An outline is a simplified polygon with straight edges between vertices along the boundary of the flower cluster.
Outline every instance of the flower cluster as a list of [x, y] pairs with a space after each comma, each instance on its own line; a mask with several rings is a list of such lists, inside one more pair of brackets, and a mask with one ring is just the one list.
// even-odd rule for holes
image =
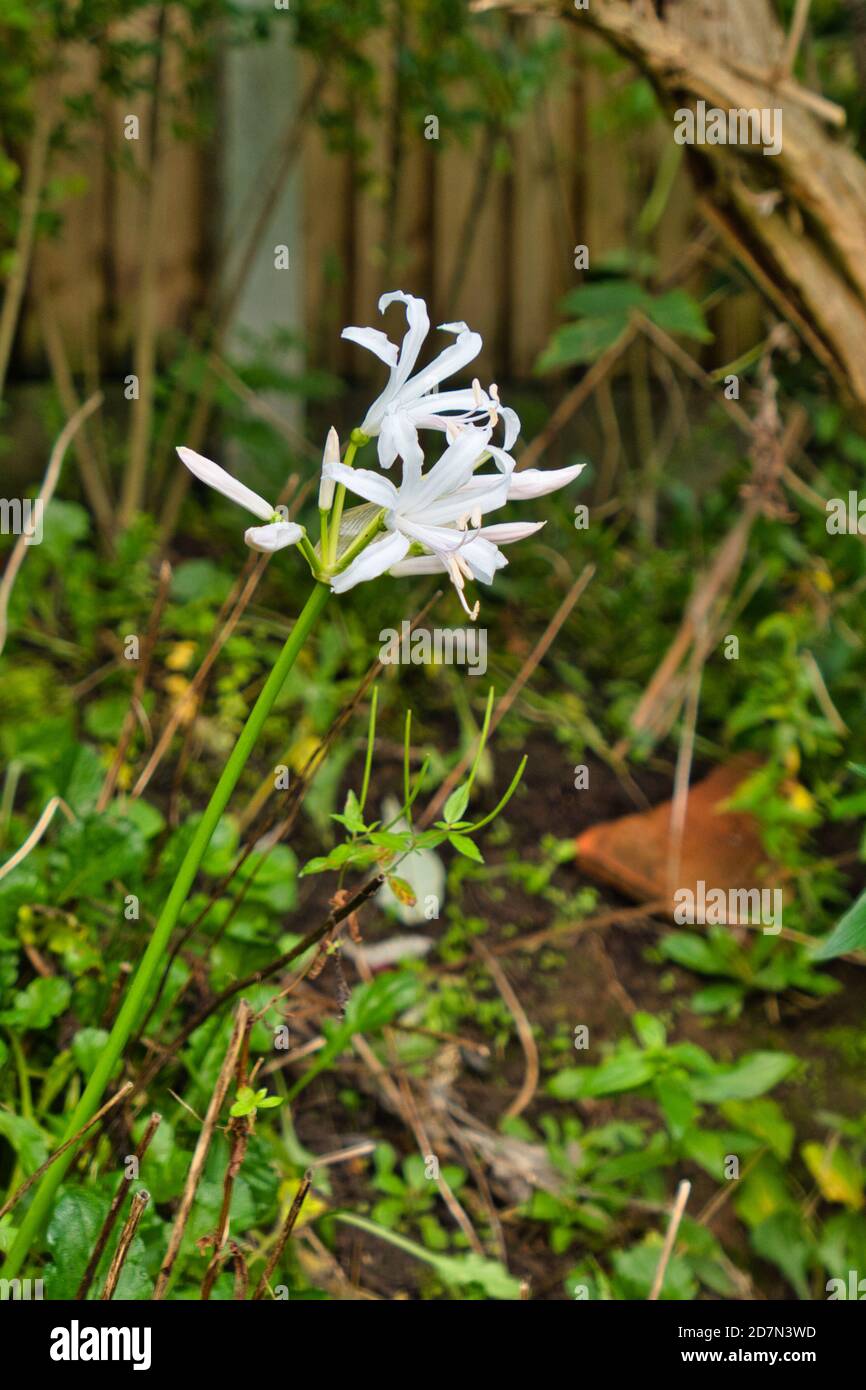
[[[440, 326], [455, 339], [427, 367], [414, 371], [430, 326], [424, 300], [396, 291], [380, 298], [380, 313], [398, 300], [406, 306], [407, 330], [399, 347], [378, 329], [349, 327], [342, 336], [370, 350], [391, 369], [387, 385], [353, 433], [342, 462], [336, 431], [329, 432], [323, 460], [319, 504], [322, 532], [315, 550], [301, 527], [281, 517], [277, 509], [210, 460], [186, 448], [177, 449], [182, 462], [198, 477], [264, 521], [244, 533], [247, 544], [264, 552], [299, 544], [317, 577], [339, 593], [386, 573], [397, 576], [447, 572], [469, 617], [476, 618], [479, 604], [470, 607], [464, 594], [467, 579], [489, 584], [507, 561], [499, 547], [533, 535], [544, 523], [486, 524], [484, 518], [510, 501], [532, 498], [560, 489], [578, 476], [584, 464], [557, 470], [517, 470], [510, 451], [521, 429], [516, 412], [502, 405], [495, 384], [485, 392], [476, 378], [470, 388], [440, 392], [439, 385], [478, 356], [483, 341], [461, 321]], [[379, 464], [388, 471], [398, 457], [403, 464], [399, 487], [381, 472], [351, 466], [358, 448], [376, 438]], [[421, 431], [435, 431], [444, 435], [445, 447], [437, 461], [426, 470]], [[343, 513], [346, 489], [364, 502]], [[492, 442], [501, 425], [502, 442]]]

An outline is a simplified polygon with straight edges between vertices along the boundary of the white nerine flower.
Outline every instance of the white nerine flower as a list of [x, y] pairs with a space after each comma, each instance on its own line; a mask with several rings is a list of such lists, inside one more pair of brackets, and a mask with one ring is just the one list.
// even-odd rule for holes
[[442, 324], [439, 329], [456, 335], [456, 341], [416, 375], [411, 376], [430, 325], [424, 300], [398, 291], [382, 295], [378, 304], [381, 313], [398, 300], [406, 306], [408, 329], [399, 348], [379, 329], [350, 327], [343, 330], [342, 336], [368, 349], [391, 368], [388, 384], [369, 410], [360, 428], [365, 435], [378, 438], [378, 461], [387, 470], [399, 455], [409, 471], [420, 471], [424, 456], [417, 438], [419, 428], [436, 429], [452, 435], [462, 425], [489, 422], [492, 427], [502, 417], [505, 429], [504, 449], [509, 450], [519, 434], [520, 423], [515, 411], [501, 406], [495, 386], [485, 393], [476, 379], [471, 388], [438, 393], [440, 383], [479, 356], [483, 339], [461, 322]]
[[182, 462], [196, 477], [267, 523], [261, 526], [247, 528], [244, 538], [248, 546], [263, 552], [272, 552], [297, 543], [304, 534], [303, 528], [281, 518], [277, 510], [258, 494], [236, 479], [216, 463], [188, 448], [181, 446], [176, 449]]
[[[425, 476], [406, 469], [400, 489], [376, 472], [352, 469], [340, 464], [326, 465], [325, 472], [367, 501], [385, 510], [383, 521], [388, 535], [372, 543], [332, 580], [333, 591], [340, 593], [386, 572], [398, 576], [445, 571], [450, 577], [465, 610], [473, 620], [478, 614], [478, 603], [470, 609], [464, 593], [466, 579], [489, 583], [507, 562], [498, 545], [519, 541], [535, 533], [544, 523], [482, 525], [482, 516], [505, 505], [510, 498], [541, 496], [564, 486], [580, 474], [583, 464], [547, 473], [535, 469], [516, 474], [512, 457], [490, 445], [490, 428], [465, 427]], [[492, 474], [476, 474], [477, 467], [492, 454], [500, 471]]]
[[482, 515], [505, 504], [511, 474], [505, 472], [472, 477], [487, 452], [491, 430], [466, 427], [426, 475], [406, 469], [400, 489], [380, 474], [339, 464], [326, 465], [325, 472], [359, 496], [385, 511], [383, 522], [389, 535], [374, 541], [331, 581], [334, 592], [344, 592], [357, 584], [378, 577], [404, 559], [414, 544], [437, 558], [450, 575], [467, 612], [471, 612], [463, 595], [465, 569], [461, 568], [457, 554], [474, 535], [464, 528], [470, 518], [478, 526]]

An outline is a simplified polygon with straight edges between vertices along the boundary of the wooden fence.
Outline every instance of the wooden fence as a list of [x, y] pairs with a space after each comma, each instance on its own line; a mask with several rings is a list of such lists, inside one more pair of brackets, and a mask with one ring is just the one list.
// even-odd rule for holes
[[[558, 321], [557, 302], [581, 277], [574, 264], [574, 247], [588, 245], [592, 265], [609, 252], [635, 244], [635, 227], [672, 134], [659, 121], [636, 133], [598, 124], [597, 114], [603, 98], [609, 111], [630, 73], [603, 74], [593, 58], [603, 50], [595, 39], [569, 31], [566, 70], [510, 134], [507, 168], [497, 159], [483, 130], [464, 148], [440, 122], [439, 139], [425, 139], [425, 125], [395, 141], [387, 110], [378, 127], [368, 129], [375, 178], [359, 187], [351, 156], [332, 154], [312, 116], [299, 124], [284, 164], [297, 201], [299, 246], [288, 274], [301, 276], [290, 326], [305, 335], [313, 364], [361, 376], [380, 370], [372, 358], [338, 339], [342, 325], [377, 323], [376, 300], [383, 289], [402, 288], [427, 297], [433, 322], [462, 318], [483, 333], [486, 347], [478, 372], [510, 379], [527, 376]], [[28, 372], [45, 366], [36, 287], [60, 328], [71, 364], [77, 370], [124, 370], [140, 315], [149, 245], [154, 257], [151, 310], [157, 335], [189, 331], [206, 292], [215, 246], [222, 169], [219, 138], [208, 149], [174, 138], [169, 120], [162, 129], [153, 177], [149, 176], [153, 132], [150, 96], [138, 104], [104, 99], [94, 126], [74, 149], [55, 157], [51, 177], [75, 177], [83, 191], [66, 199], [62, 233], [39, 244], [15, 361]], [[688, 175], [680, 168], [661, 218], [645, 240], [666, 273], [675, 270], [699, 226]], [[719, 360], [729, 359], [754, 340], [756, 301], [749, 295], [728, 303], [716, 318]], [[98, 54], [84, 51], [71, 54], [61, 90], [82, 94], [94, 90]], [[309, 76], [298, 63], [284, 113], [274, 112], [274, 132], [287, 122]], [[388, 101], [392, 56], [383, 40], [375, 54]], [[139, 140], [126, 141], [123, 121], [132, 110], [141, 118]], [[146, 34], [156, 21], [150, 12], [139, 12], [132, 24]], [[270, 235], [262, 237], [254, 255], [274, 259]], [[524, 20], [541, 34], [554, 21]], [[264, 147], [249, 153], [259, 167]]]

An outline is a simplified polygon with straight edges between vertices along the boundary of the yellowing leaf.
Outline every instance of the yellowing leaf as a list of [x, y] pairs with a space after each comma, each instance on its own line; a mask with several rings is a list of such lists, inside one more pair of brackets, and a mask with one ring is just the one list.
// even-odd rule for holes
[[854, 1210], [860, 1210], [864, 1203], [862, 1170], [846, 1151], [838, 1145], [834, 1148], [816, 1143], [807, 1143], [801, 1149], [802, 1156], [822, 1195], [829, 1201], [840, 1203]]

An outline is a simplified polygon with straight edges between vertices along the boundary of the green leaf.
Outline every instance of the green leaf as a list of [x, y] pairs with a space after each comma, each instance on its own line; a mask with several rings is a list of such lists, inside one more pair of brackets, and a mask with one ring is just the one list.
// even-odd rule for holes
[[864, 891], [846, 914], [842, 917], [828, 937], [812, 953], [812, 960], [827, 960], [858, 949], [866, 945], [866, 891]]
[[76, 1065], [88, 1080], [109, 1037], [107, 1030], [94, 1027], [89, 1027], [78, 1030], [71, 1044], [71, 1051]]
[[648, 317], [659, 327], [669, 334], [684, 336], [700, 342], [712, 342], [713, 336], [706, 324], [702, 310], [696, 300], [681, 289], [675, 289], [666, 294], [652, 300], [649, 304], [647, 310]]
[[27, 1177], [38, 1168], [48, 1157], [49, 1150], [47, 1141], [42, 1131], [34, 1121], [0, 1109], [0, 1135], [8, 1141], [18, 1156]]
[[740, 1059], [732, 1068], [724, 1068], [711, 1075], [693, 1079], [691, 1083], [692, 1094], [700, 1101], [715, 1103], [730, 1100], [746, 1100], [761, 1095], [770, 1090], [789, 1074], [798, 1062], [791, 1054], [764, 1051], [750, 1054]]
[[453, 832], [448, 835], [448, 842], [463, 856], [478, 863], [484, 863], [484, 858], [472, 839], [462, 834]]
[[753, 1228], [751, 1235], [753, 1247], [759, 1255], [778, 1267], [803, 1301], [810, 1298], [808, 1271], [812, 1251], [805, 1237], [806, 1228], [798, 1213], [785, 1211], [777, 1213]]
[[64, 1012], [70, 1001], [71, 989], [68, 981], [61, 977], [55, 976], [48, 978], [39, 978], [15, 995], [12, 1008], [0, 1015], [0, 1021], [20, 1031], [46, 1029], [56, 1017]]
[[630, 310], [636, 307], [645, 308], [651, 298], [646, 291], [629, 280], [607, 279], [582, 285], [568, 292], [559, 303], [563, 312], [582, 318], [602, 319], [616, 317], [623, 321], [627, 320]]
[[780, 1105], [770, 1097], [745, 1101], [733, 1100], [725, 1102], [720, 1106], [722, 1115], [739, 1130], [743, 1130], [766, 1144], [779, 1160], [786, 1162], [792, 1151], [795, 1128], [785, 1117]]
[[362, 833], [366, 828], [364, 818], [355, 792], [350, 789], [347, 795], [342, 817], [342, 823], [353, 833]]
[[443, 1255], [425, 1248], [397, 1233], [380, 1227], [366, 1218], [349, 1213], [337, 1212], [337, 1218], [387, 1242], [433, 1267], [442, 1282], [452, 1289], [459, 1290], [474, 1287], [481, 1289], [490, 1299], [505, 1300], [520, 1299], [521, 1285], [499, 1262], [473, 1252], [459, 1255]]
[[453, 791], [447, 799], [443, 811], [443, 820], [450, 825], [462, 820], [468, 804], [471, 789], [468, 783], [464, 783]]
[[625, 326], [621, 320], [612, 319], [588, 319], [577, 323], [565, 325], [556, 331], [549, 345], [541, 354], [536, 364], [536, 371], [543, 373], [570, 365], [592, 362], [616, 342]]
[[643, 1053], [636, 1052], [612, 1058], [596, 1067], [572, 1068], [561, 1071], [549, 1081], [547, 1088], [550, 1094], [560, 1099], [577, 1099], [585, 1097], [599, 1097], [637, 1089], [652, 1079], [655, 1069], [654, 1062]]
[[668, 933], [660, 943], [660, 952], [666, 958], [684, 967], [700, 973], [709, 974], [717, 974], [724, 970], [724, 965], [709, 942], [704, 938], [694, 933]]

